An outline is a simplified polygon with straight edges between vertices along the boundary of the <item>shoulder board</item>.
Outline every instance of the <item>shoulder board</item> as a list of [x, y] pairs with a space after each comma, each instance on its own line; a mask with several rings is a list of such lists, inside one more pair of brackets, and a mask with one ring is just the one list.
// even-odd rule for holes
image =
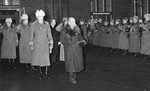
[[35, 21], [33, 22], [31, 23], [34, 24], [37, 22]]
[[150, 21], [149, 21], [145, 24], [150, 24]]
[[35, 21], [30, 24], [35, 24], [37, 22]]
[[49, 24], [49, 22], [45, 21], [44, 20], [45, 24]]

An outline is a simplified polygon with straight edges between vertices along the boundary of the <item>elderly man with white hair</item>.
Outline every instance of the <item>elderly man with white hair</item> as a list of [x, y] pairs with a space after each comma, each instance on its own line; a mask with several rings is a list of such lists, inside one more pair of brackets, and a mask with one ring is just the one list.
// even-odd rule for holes
[[17, 32], [20, 33], [21, 36], [19, 42], [19, 57], [20, 55], [19, 59], [20, 57], [20, 62], [21, 64], [25, 64], [26, 68], [26, 71], [29, 72], [30, 66], [32, 59], [32, 52], [29, 45], [30, 39], [30, 35], [31, 31], [28, 19], [28, 15], [26, 14], [22, 14], [21, 18], [21, 22], [20, 23], [17, 27]]
[[6, 18], [5, 22], [7, 23], [5, 24], [1, 27], [0, 32], [1, 33], [3, 34], [3, 37], [1, 49], [1, 59], [8, 59], [8, 64], [9, 62], [8, 69], [16, 68], [15, 62], [16, 54], [16, 47], [18, 44], [18, 38], [16, 32], [16, 28], [12, 27], [12, 19], [10, 18]]
[[86, 44], [85, 41], [81, 35], [81, 32], [79, 28], [76, 24], [76, 22], [74, 18], [72, 17], [70, 17], [68, 21], [68, 26], [64, 27], [61, 32], [60, 38], [60, 42], [64, 45], [65, 61], [65, 64], [66, 72], [69, 72], [69, 78], [72, 83], [76, 83], [76, 73], [82, 71], [84, 68], [83, 59], [82, 50], [82, 46]]
[[40, 67], [39, 68], [39, 72], [40, 73], [39, 75], [41, 80], [44, 76], [45, 77], [49, 79], [51, 78], [48, 75], [48, 68], [50, 65], [49, 53], [50, 53], [53, 47], [53, 38], [52, 38], [50, 26], [48, 22], [44, 21], [45, 12], [42, 10], [37, 10], [35, 14], [37, 19], [36, 21], [31, 24], [31, 42], [29, 43], [31, 47], [31, 48], [33, 51], [33, 55], [31, 65], [36, 66]]
[[141, 50], [141, 54], [142, 54], [147, 57], [143, 58], [145, 59], [150, 58], [149, 55], [150, 57], [150, 14], [146, 14], [144, 15], [145, 21], [145, 23], [140, 25], [143, 29], [142, 36]]

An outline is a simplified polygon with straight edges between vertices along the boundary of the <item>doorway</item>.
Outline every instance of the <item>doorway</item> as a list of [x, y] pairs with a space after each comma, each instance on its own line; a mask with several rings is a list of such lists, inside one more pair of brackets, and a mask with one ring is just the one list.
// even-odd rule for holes
[[[0, 6], [0, 23], [3, 25], [5, 23], [5, 19], [8, 18], [12, 18], [12, 24], [16, 25], [15, 26], [19, 24], [20, 22], [20, 18], [23, 13], [25, 13], [25, 8], [18, 8], [18, 7], [13, 9], [13, 8], [12, 6], [10, 10], [10, 7], [9, 6], [5, 8], [3, 7], [2, 9]], [[0, 46], [1, 48], [2, 38], [3, 40], [3, 36], [1, 33], [0, 36]], [[19, 56], [18, 57], [19, 53], [19, 47], [17, 47], [17, 58], [15, 59], [20, 59], [18, 58]], [[20, 38], [20, 34], [18, 34], [18, 38]]]
[[21, 15], [25, 13], [25, 8], [23, 7], [9, 7], [9, 6], [5, 8], [3, 7], [2, 9], [0, 6], [0, 17], [1, 15], [0, 19], [0, 23], [4, 24], [5, 23], [5, 19], [8, 18], [12, 18], [13, 22], [12, 23], [16, 25], [19, 24]]
[[19, 22], [19, 12], [16, 10], [0, 10], [0, 17], [1, 15], [0, 19], [0, 23], [4, 24], [5, 23], [5, 19], [8, 18], [12, 18], [13, 22], [11, 23], [16, 24], [20, 23]]

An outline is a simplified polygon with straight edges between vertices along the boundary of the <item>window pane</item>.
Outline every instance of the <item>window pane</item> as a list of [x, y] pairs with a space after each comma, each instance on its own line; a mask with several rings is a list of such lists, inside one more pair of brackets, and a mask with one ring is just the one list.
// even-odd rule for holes
[[20, 5], [20, 0], [13, 0], [13, 5]]
[[112, 8], [111, 5], [106, 5], [106, 12], [111, 12], [112, 11], [111, 8]]
[[3, 5], [11, 5], [12, 1], [13, 0], [3, 0]]
[[62, 0], [62, 5], [69, 5], [69, 0]]
[[98, 12], [104, 12], [104, 0], [98, 0]]
[[91, 12], [96, 12], [95, 2], [91, 2]]
[[3, 5], [3, 1], [1, 0], [0, 1], [0, 5]]
[[111, 0], [106, 0], [106, 5], [111, 5]]

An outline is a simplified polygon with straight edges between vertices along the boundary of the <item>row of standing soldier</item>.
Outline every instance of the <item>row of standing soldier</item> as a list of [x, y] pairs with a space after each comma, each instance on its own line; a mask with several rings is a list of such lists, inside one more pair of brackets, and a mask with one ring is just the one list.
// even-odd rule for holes
[[82, 30], [86, 31], [86, 39], [88, 43], [97, 46], [101, 48], [99, 49], [104, 49], [106, 53], [106, 50], [110, 52], [116, 52], [120, 51], [123, 55], [127, 54], [127, 52], [129, 52], [134, 55], [132, 56], [137, 56], [142, 55], [147, 58], [150, 54], [150, 39], [149, 41], [150, 35], [150, 30], [149, 32], [150, 26], [150, 14], [145, 14], [144, 17], [144, 21], [145, 19], [144, 23], [143, 20], [138, 18], [137, 16], [131, 17], [129, 18], [131, 19], [125, 18], [121, 19], [123, 20], [118, 19], [114, 20], [111, 20], [110, 23], [107, 21], [102, 22], [102, 19], [96, 20], [90, 20], [87, 24], [85, 23], [81, 25], [86, 25], [86, 30], [85, 28]]

